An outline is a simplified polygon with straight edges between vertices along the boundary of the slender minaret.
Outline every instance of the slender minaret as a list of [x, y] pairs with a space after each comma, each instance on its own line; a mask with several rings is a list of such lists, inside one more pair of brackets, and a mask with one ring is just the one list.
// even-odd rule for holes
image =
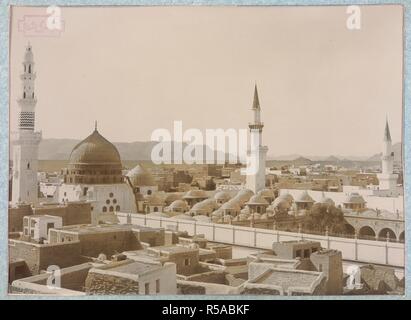
[[255, 85], [254, 96], [252, 108], [254, 119], [253, 123], [249, 123], [250, 135], [250, 148], [248, 154], [247, 168], [246, 187], [256, 193], [261, 190], [265, 188], [265, 168], [266, 156], [268, 149], [267, 147], [262, 145], [262, 130], [264, 126], [261, 120], [261, 111], [258, 94], [257, 85]]
[[383, 142], [383, 150], [381, 159], [382, 161], [382, 173], [378, 175], [379, 183], [379, 190], [389, 190], [393, 192], [397, 190], [397, 183], [398, 175], [393, 173], [394, 161], [394, 153], [392, 150], [392, 143], [388, 121], [386, 120]]
[[19, 110], [18, 117], [18, 127], [16, 131], [11, 134], [13, 168], [12, 191], [12, 204], [23, 203], [37, 203], [38, 199], [38, 185], [37, 180], [38, 158], [38, 146], [41, 140], [41, 132], [35, 132], [35, 108], [37, 100], [34, 94], [34, 82], [36, 75], [34, 72], [34, 62], [31, 44], [27, 45], [23, 65], [23, 72], [20, 77], [22, 81], [22, 93], [18, 103]]

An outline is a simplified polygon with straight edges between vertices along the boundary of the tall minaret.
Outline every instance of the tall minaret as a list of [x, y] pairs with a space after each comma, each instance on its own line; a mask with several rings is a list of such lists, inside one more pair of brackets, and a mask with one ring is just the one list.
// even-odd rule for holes
[[262, 130], [264, 126], [261, 120], [261, 111], [258, 94], [257, 85], [255, 85], [254, 98], [252, 108], [254, 119], [253, 123], [249, 123], [250, 135], [250, 148], [248, 154], [247, 168], [246, 187], [256, 193], [261, 190], [265, 188], [265, 168], [266, 156], [268, 149], [267, 147], [262, 145]]
[[38, 160], [38, 146], [41, 140], [41, 132], [35, 132], [35, 108], [37, 100], [34, 94], [34, 82], [36, 75], [34, 72], [34, 64], [32, 48], [29, 43], [26, 48], [23, 65], [23, 72], [20, 77], [22, 81], [22, 93], [18, 103], [19, 110], [18, 117], [18, 126], [17, 131], [11, 133], [13, 170], [12, 189], [12, 203], [37, 203], [38, 199], [38, 184], [37, 180]]
[[394, 161], [394, 153], [392, 150], [392, 143], [389, 126], [388, 124], [388, 120], [386, 120], [383, 142], [383, 150], [381, 159], [382, 161], [382, 173], [378, 175], [379, 183], [379, 190], [389, 190], [393, 192], [397, 190], [397, 183], [398, 175], [393, 173]]

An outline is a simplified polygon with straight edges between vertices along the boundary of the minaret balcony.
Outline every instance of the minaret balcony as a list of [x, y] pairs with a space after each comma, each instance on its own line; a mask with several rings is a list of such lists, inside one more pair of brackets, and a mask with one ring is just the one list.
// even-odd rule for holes
[[262, 122], [252, 122], [254, 123], [249, 123], [248, 125], [250, 129], [257, 129], [261, 130], [264, 126], [264, 123]]

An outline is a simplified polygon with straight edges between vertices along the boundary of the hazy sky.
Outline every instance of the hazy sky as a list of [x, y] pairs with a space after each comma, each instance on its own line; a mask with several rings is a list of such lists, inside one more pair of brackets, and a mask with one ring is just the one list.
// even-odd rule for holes
[[14, 7], [12, 11], [11, 58], [11, 127], [15, 125], [17, 105], [16, 100], [21, 94], [20, 76], [25, 46], [29, 40], [32, 45], [37, 75], [35, 91], [38, 99], [36, 111], [36, 128], [43, 131], [43, 138], [85, 138], [93, 129], [96, 119], [101, 133], [112, 142], [148, 141], [155, 128], [172, 128], [173, 120], [183, 120], [183, 128], [244, 128], [252, 118], [251, 109], [254, 83], [257, 82], [264, 124], [263, 141], [269, 148], [268, 155], [281, 155], [295, 153], [306, 155], [370, 155], [380, 151], [386, 114], [389, 120], [393, 142], [400, 141], [402, 112], [402, 6], [361, 6], [361, 30], [349, 30], [346, 26], [347, 15], [345, 6], [328, 7], [111, 7], [61, 8], [65, 28], [59, 37], [27, 37], [18, 27], [18, 22], [26, 15], [46, 15], [45, 8]]

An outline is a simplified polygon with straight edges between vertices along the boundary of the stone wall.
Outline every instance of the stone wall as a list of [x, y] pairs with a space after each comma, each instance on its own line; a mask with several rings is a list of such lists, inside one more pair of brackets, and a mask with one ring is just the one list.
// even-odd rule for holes
[[32, 209], [30, 205], [24, 205], [22, 206], [9, 208], [8, 211], [8, 231], [11, 232], [23, 231], [23, 217], [28, 215], [32, 215], [33, 213]]
[[84, 261], [80, 254], [80, 243], [76, 242], [57, 244], [37, 244], [15, 240], [9, 240], [9, 253], [10, 259], [24, 259], [31, 274], [33, 275], [37, 274], [42, 270], [46, 270], [51, 265], [56, 265], [61, 268], [76, 265]]
[[139, 286], [137, 281], [131, 279], [113, 276], [113, 275], [99, 273], [92, 271], [88, 273], [85, 283], [85, 290], [87, 294], [94, 295], [115, 295], [119, 294], [124, 295], [128, 295], [132, 294], [135, 295], [139, 294]]

